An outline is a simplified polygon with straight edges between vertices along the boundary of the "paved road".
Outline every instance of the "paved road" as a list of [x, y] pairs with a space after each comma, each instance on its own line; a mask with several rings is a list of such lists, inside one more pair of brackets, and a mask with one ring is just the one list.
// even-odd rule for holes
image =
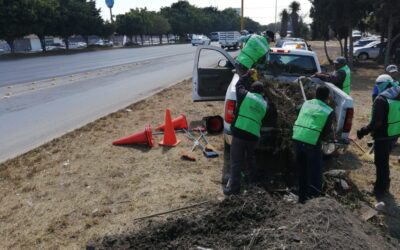
[[[100, 117], [124, 107], [159, 90], [191, 76], [194, 56], [196, 49], [190, 45], [170, 45], [172, 46], [152, 47], [136, 49], [120, 49], [105, 51], [83, 53], [73, 55], [44, 57], [0, 62], [0, 162], [25, 152], [67, 132], [77, 128]], [[203, 58], [203, 63], [209, 65], [217, 61], [217, 55], [208, 52]]]

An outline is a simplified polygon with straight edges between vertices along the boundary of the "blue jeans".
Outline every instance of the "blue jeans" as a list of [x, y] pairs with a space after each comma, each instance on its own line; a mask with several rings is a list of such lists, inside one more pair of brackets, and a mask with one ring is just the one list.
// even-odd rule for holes
[[296, 141], [295, 143], [296, 147], [296, 158], [299, 182], [299, 202], [304, 202], [308, 199], [319, 196], [322, 191], [322, 155], [321, 146], [319, 145], [314, 146], [309, 144]]

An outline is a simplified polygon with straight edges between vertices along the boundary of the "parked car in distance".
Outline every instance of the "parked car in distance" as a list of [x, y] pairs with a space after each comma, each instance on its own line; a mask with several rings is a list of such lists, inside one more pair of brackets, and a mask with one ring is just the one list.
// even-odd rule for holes
[[84, 42], [73, 42], [69, 44], [69, 48], [72, 49], [80, 49], [88, 47], [86, 46], [88, 45]]
[[353, 43], [353, 48], [359, 47], [363, 47], [373, 42], [375, 42], [379, 40], [375, 38], [364, 38], [362, 39], [361, 39]]
[[102, 39], [98, 40], [95, 44], [95, 45], [105, 47], [111, 47], [113, 46], [113, 42], [108, 40], [103, 40]]
[[280, 48], [281, 48], [284, 43], [287, 42], [292, 41], [301, 42], [305, 42], [305, 40], [301, 38], [296, 38], [288, 37], [284, 37], [286, 38], [282, 38], [277, 41], [275, 45], [275, 47]]
[[212, 32], [210, 35], [211, 42], [212, 41], [219, 41], [219, 32]]
[[362, 37], [362, 33], [363, 32], [359, 31], [356, 30], [352, 32], [352, 36], [354, 41], [357, 40], [361, 39]]
[[53, 43], [53, 44], [46, 46], [46, 50], [49, 51], [53, 51], [62, 50], [66, 49], [65, 45], [60, 43]]
[[386, 42], [382, 43], [380, 41], [377, 41], [370, 43], [365, 46], [361, 47], [358, 47], [354, 48], [353, 52], [354, 56], [355, 59], [359, 60], [376, 59], [379, 55], [381, 48], [385, 49], [386, 45]]
[[211, 41], [207, 36], [203, 35], [193, 35], [191, 40], [192, 46], [201, 45], [208, 45], [212, 42]]

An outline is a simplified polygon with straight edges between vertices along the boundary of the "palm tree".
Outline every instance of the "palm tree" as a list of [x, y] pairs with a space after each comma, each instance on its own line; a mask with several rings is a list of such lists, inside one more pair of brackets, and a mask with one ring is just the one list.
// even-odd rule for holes
[[287, 10], [285, 9], [284, 8], [280, 14], [281, 18], [281, 22], [280, 35], [282, 37], [286, 37], [287, 35], [288, 24], [289, 18], [289, 14]]
[[298, 13], [300, 9], [300, 3], [296, 1], [293, 1], [289, 6], [291, 12], [290, 15], [293, 32], [293, 34], [295, 37], [299, 37], [300, 36], [299, 31], [299, 15]]

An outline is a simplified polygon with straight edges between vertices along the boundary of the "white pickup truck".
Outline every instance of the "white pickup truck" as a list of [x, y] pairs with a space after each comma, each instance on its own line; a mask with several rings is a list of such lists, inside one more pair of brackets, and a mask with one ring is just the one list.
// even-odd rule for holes
[[[236, 106], [236, 94], [235, 86], [240, 77], [235, 73], [234, 68], [235, 61], [226, 51], [220, 48], [212, 46], [199, 46], [196, 52], [194, 64], [192, 84], [192, 100], [196, 102], [199, 101], [225, 101], [224, 120], [224, 130], [225, 154], [229, 153], [232, 136], [231, 131], [231, 124], [234, 118], [234, 113]], [[309, 77], [317, 72], [321, 72], [321, 67], [315, 52], [303, 50], [285, 50], [281, 48], [273, 48], [268, 56], [265, 74], [265, 78], [280, 82], [298, 84], [296, 79], [301, 76]], [[335, 104], [336, 124], [335, 130], [337, 142], [331, 146], [345, 148], [349, 143], [348, 135], [351, 129], [353, 116], [353, 99], [348, 95], [331, 83], [323, 82], [317, 78], [312, 78], [312, 82], [324, 84], [331, 89], [330, 94]], [[216, 54], [214, 64], [211, 66], [200, 63], [202, 60], [201, 55], [206, 54], [209, 56], [212, 53]], [[272, 128], [267, 127], [263, 127], [261, 131], [261, 145], [264, 137], [268, 135]], [[325, 154], [333, 153], [332, 147], [329, 147]], [[279, 64], [273, 63], [279, 61]]]
[[219, 32], [219, 42], [221, 46], [222, 49], [226, 48], [229, 49], [238, 49], [240, 44], [239, 41], [240, 37], [240, 33], [237, 31], [227, 31], [225, 32]]

